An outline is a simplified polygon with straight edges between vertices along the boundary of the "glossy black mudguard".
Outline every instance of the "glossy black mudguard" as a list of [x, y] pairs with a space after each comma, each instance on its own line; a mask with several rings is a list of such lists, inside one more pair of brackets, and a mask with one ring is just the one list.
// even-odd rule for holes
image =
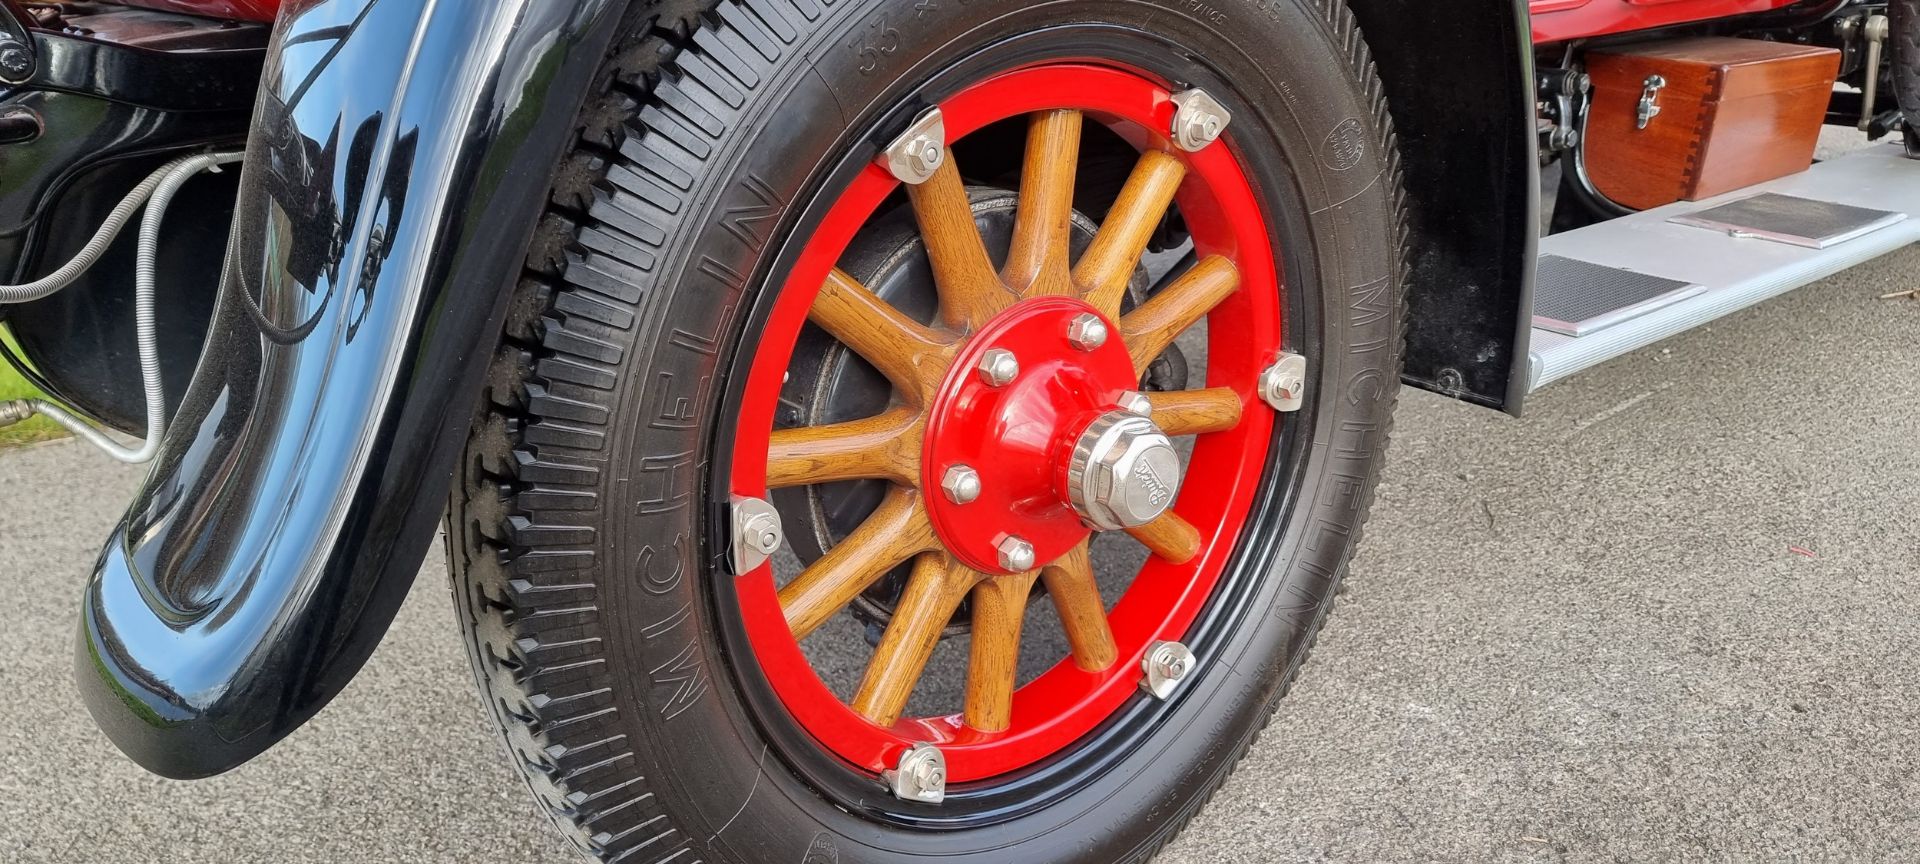
[[622, 3], [606, 0], [294, 0], [283, 13], [267, 64], [240, 188], [234, 231], [208, 345], [151, 476], [104, 550], [85, 595], [77, 661], [78, 685], [97, 723], [125, 753], [156, 773], [181, 778], [215, 775], [254, 757], [319, 711], [356, 673], [387, 629], [431, 542], [509, 292], [582, 99], [613, 35]]

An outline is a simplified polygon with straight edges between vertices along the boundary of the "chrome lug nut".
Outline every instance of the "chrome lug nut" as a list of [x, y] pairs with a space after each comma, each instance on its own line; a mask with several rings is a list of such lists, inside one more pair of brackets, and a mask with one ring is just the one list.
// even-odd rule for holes
[[913, 124], [886, 148], [882, 155], [887, 170], [899, 180], [910, 185], [923, 184], [933, 177], [945, 160], [945, 133], [943, 117], [938, 108], [932, 108], [920, 115]]
[[977, 368], [980, 379], [989, 386], [1002, 387], [1012, 382], [1019, 375], [1019, 364], [1017, 358], [1011, 351], [995, 348], [984, 352]]
[[1231, 113], [1203, 89], [1195, 88], [1171, 95], [1171, 99], [1177, 107], [1171, 130], [1176, 145], [1189, 152], [1197, 152], [1219, 139], [1231, 121]]
[[1083, 313], [1076, 316], [1070, 321], [1067, 334], [1068, 342], [1075, 348], [1082, 351], [1092, 351], [1104, 345], [1109, 337], [1109, 329], [1098, 315], [1091, 313]]
[[982, 491], [982, 481], [977, 471], [967, 465], [955, 465], [948, 468], [944, 474], [941, 486], [948, 500], [955, 504], [962, 505], [970, 503], [979, 497]]
[[1141, 685], [1142, 689], [1154, 697], [1163, 701], [1171, 697], [1181, 683], [1193, 670], [1197, 664], [1196, 658], [1188, 648], [1181, 643], [1173, 641], [1155, 641], [1149, 645], [1142, 662], [1144, 676]]
[[903, 800], [940, 805], [944, 800], [947, 771], [944, 755], [937, 747], [926, 743], [916, 743], [903, 754], [896, 768], [881, 773], [895, 796]]
[[999, 562], [1003, 570], [1013, 573], [1019, 573], [1031, 570], [1035, 564], [1035, 550], [1031, 543], [1019, 537], [1008, 537], [1000, 542], [998, 548]]
[[743, 575], [760, 567], [779, 549], [783, 541], [783, 529], [778, 511], [769, 502], [754, 498], [739, 497], [734, 499], [732, 509], [733, 542], [731, 552], [731, 564], [736, 575]]
[[1303, 404], [1308, 370], [1306, 358], [1298, 354], [1284, 353], [1259, 378], [1259, 389], [1262, 399], [1277, 411], [1292, 412], [1300, 410]]
[[1117, 404], [1120, 409], [1137, 416], [1150, 418], [1152, 413], [1152, 403], [1149, 397], [1144, 393], [1136, 391], [1128, 391], [1121, 394], [1117, 400]]

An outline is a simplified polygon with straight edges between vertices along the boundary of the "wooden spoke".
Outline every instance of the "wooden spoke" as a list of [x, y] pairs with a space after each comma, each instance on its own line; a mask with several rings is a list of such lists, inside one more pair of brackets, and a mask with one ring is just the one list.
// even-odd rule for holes
[[1069, 265], [1074, 190], [1083, 115], [1073, 110], [1054, 110], [1035, 114], [1030, 122], [1016, 222], [1004, 273], [1006, 286], [1020, 296], [1074, 295]]
[[1202, 541], [1198, 530], [1178, 514], [1170, 511], [1154, 521], [1142, 526], [1127, 529], [1127, 533], [1146, 546], [1155, 554], [1173, 564], [1183, 564], [1191, 560], [1199, 553]]
[[[1097, 672], [1108, 668], [1117, 658], [1117, 649], [1091, 564], [1088, 544], [1084, 542], [1041, 571], [1041, 576], [1060, 619], [1076, 665], [1083, 670]], [[976, 617], [975, 632], [979, 631]]]
[[991, 263], [976, 226], [970, 200], [950, 150], [937, 172], [925, 183], [907, 187], [923, 241], [933, 270], [944, 322], [955, 329], [968, 330], [978, 326], [1014, 302]]
[[923, 400], [945, 369], [952, 348], [940, 334], [910, 319], [841, 270], [835, 269], [825, 282], [810, 311], [810, 319], [869, 362], [911, 400]]
[[898, 720], [938, 641], [940, 635], [970, 588], [982, 577], [941, 553], [921, 554], [880, 643], [870, 661], [851, 707], [876, 725], [889, 726]]
[[912, 409], [898, 408], [874, 417], [831, 425], [776, 430], [772, 432], [767, 477], [769, 489], [856, 479], [886, 479], [910, 486], [918, 486], [922, 435], [921, 412]]
[[1110, 317], [1117, 317], [1127, 285], [1152, 235], [1163, 219], [1186, 172], [1185, 166], [1175, 157], [1161, 151], [1148, 151], [1137, 163], [1095, 238], [1074, 269], [1073, 277], [1087, 302]]
[[916, 555], [939, 547], [918, 492], [895, 487], [868, 520], [779, 591], [779, 599], [794, 638], [802, 640], [892, 568]]
[[1164, 433], [1170, 436], [1194, 435], [1228, 430], [1237, 426], [1241, 419], [1243, 408], [1241, 397], [1231, 388], [1217, 387], [1208, 389], [1147, 393], [1152, 406], [1152, 419]]
[[1016, 688], [1019, 647], [1026, 604], [1038, 572], [1030, 572], [984, 580], [973, 588], [971, 645], [964, 713], [965, 725], [982, 732], [1002, 732], [1010, 726], [1013, 694]]
[[1174, 282], [1120, 320], [1119, 327], [1137, 371], [1142, 372], [1179, 336], [1235, 291], [1240, 283], [1239, 272], [1231, 260], [1216, 255], [1207, 257]]

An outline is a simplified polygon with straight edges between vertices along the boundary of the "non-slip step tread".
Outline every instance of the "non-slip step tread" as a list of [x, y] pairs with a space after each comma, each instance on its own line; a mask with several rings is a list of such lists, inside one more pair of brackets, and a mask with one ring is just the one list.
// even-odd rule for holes
[[1734, 236], [1771, 240], [1816, 249], [1823, 249], [1892, 225], [1907, 218], [1904, 213], [1772, 192], [1763, 193], [1669, 218], [1670, 222], [1719, 231]]
[[1627, 269], [1607, 266], [1553, 254], [1540, 255], [1537, 263], [1534, 314], [1536, 327], [1572, 336], [1581, 336], [1627, 320], [1704, 290], [1691, 283]]
[[[1920, 182], [1920, 160], [1907, 159], [1900, 144], [1870, 146], [1813, 166], [1810, 170], [1705, 201], [1673, 204], [1540, 239], [1540, 253], [1701, 285], [1697, 293], [1618, 324], [1577, 337], [1536, 327], [1531, 330], [1529, 387], [1532, 391], [1612, 359], [1920, 241]], [[1671, 219], [1754, 197], [1765, 192], [1897, 214], [1908, 217], [1850, 239], [1820, 249], [1678, 224]]]

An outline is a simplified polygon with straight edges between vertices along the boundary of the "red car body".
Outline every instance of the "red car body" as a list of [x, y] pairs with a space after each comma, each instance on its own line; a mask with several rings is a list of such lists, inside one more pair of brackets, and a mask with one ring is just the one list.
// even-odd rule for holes
[[[1799, 0], [1529, 0], [1535, 45], [1660, 27], [1778, 9], [1795, 4]], [[264, 21], [272, 21], [284, 0], [126, 0], [129, 4], [219, 18]]]
[[1530, 0], [1529, 4], [1533, 25], [1534, 44], [1544, 44], [1774, 10], [1796, 4], [1797, 0]]

